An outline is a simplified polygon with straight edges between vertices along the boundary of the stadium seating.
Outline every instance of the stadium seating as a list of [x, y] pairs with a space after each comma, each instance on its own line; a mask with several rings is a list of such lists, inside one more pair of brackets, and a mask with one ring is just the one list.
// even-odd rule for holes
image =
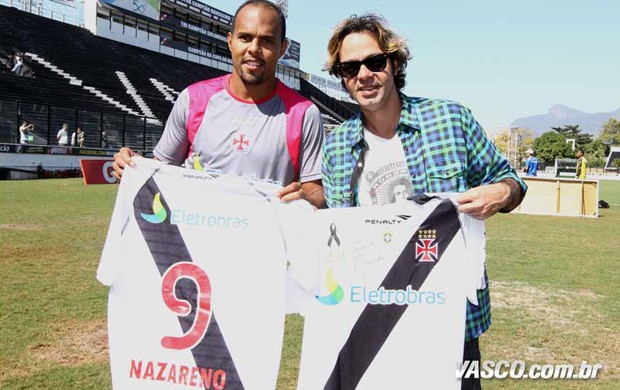
[[[221, 75], [226, 72], [96, 36], [87, 30], [20, 11], [13, 8], [0, 6], [0, 30], [2, 34], [0, 49], [10, 53], [18, 51], [36, 55], [28, 55], [35, 79], [19, 78], [8, 72], [1, 73], [0, 94], [3, 100], [9, 99], [50, 104], [56, 106], [126, 114], [130, 113], [86, 90], [83, 86], [93, 87], [138, 114], [144, 115], [137, 104], [128, 94], [116, 72], [123, 72], [159, 120], [165, 121], [172, 106], [149, 80], [153, 77], [179, 92], [188, 85], [196, 81]], [[67, 76], [78, 80], [71, 83]], [[64, 77], [59, 72], [69, 75]]]
[[[33, 78], [19, 77], [6, 70], [0, 73], [0, 101], [17, 101], [111, 114], [154, 117], [159, 124], [165, 123], [172, 107], [172, 102], [167, 100], [154, 84], [154, 79], [178, 92], [194, 82], [223, 75], [224, 71], [93, 35], [85, 29], [41, 17], [0, 5], [0, 53], [27, 53], [26, 62], [35, 74]], [[353, 114], [351, 108], [332, 98], [302, 79], [300, 92], [315, 102], [324, 115], [336, 123]], [[65, 120], [47, 121], [45, 112], [28, 111], [27, 119], [44, 124], [49, 129], [48, 143], [55, 143], [55, 131]], [[150, 113], [141, 108], [127, 91], [128, 85], [126, 79], [150, 109]], [[125, 143], [118, 136], [114, 145]]]

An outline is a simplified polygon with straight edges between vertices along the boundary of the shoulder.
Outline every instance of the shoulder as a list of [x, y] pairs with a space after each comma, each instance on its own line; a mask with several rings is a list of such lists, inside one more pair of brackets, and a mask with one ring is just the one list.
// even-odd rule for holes
[[464, 116], [466, 117], [471, 116], [471, 112], [468, 108], [457, 102], [446, 99], [438, 99], [422, 97], [410, 97], [401, 95], [401, 99], [403, 103], [403, 107], [411, 112], [418, 112], [422, 117], [422, 119], [430, 119], [438, 117], [443, 117], [447, 116], [455, 118]]
[[207, 90], [218, 90], [225, 89], [226, 85], [229, 75], [225, 75], [220, 77], [199, 81], [190, 85], [186, 88], [190, 93], [197, 92], [201, 92]]
[[344, 147], [350, 137], [354, 137], [355, 133], [361, 131], [361, 114], [358, 113], [343, 122], [327, 134], [325, 140], [325, 147], [326, 152]]
[[312, 106], [316, 107], [313, 102], [302, 95], [298, 92], [278, 80], [278, 84], [277, 86], [278, 90], [278, 94], [284, 103], [286, 107], [290, 107], [292, 108], [296, 107], [301, 109], [304, 111], [308, 110]]

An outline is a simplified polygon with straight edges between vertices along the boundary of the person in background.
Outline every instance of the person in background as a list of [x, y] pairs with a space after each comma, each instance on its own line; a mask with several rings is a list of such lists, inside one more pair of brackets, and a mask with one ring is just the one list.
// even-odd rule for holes
[[[360, 16], [354, 15], [337, 26], [328, 43], [328, 59], [326, 67], [330, 74], [340, 77], [349, 94], [359, 104], [360, 112], [344, 122], [327, 136], [324, 144], [322, 168], [325, 197], [328, 207], [351, 207], [390, 203], [389, 197], [380, 198], [376, 195], [398, 180], [406, 184], [406, 191], [413, 194], [451, 192], [461, 193], [456, 199], [460, 211], [478, 219], [486, 219], [500, 212], [509, 212], [519, 205], [525, 194], [527, 188], [506, 159], [491, 142], [468, 109], [451, 101], [406, 96], [402, 93], [405, 83], [405, 69], [410, 56], [406, 41], [389, 28], [381, 15], [367, 14]], [[486, 269], [481, 277], [484, 281], [477, 291], [478, 305], [467, 302], [466, 329], [463, 360], [480, 361], [480, 350], [478, 339], [490, 326], [490, 302]], [[462, 389], [480, 389], [480, 379], [470, 378], [462, 380]]]
[[58, 145], [61, 146], [68, 146], [69, 142], [69, 137], [68, 124], [65, 123], [59, 131], [58, 130], [57, 137]]
[[76, 131], [72, 135], [71, 144], [72, 146], [83, 147], [85, 134], [84, 133], [81, 129], [81, 128], [78, 127]]
[[536, 157], [535, 158], [535, 153], [532, 149], [528, 149], [526, 152], [527, 156], [528, 156], [526, 160], [526, 165], [523, 170], [526, 174], [526, 176], [530, 176], [535, 177], [537, 176], [538, 165], [538, 161]]
[[101, 130], [101, 126], [100, 128], [101, 140], [101, 144], [102, 148], [109, 148], [109, 145], [107, 133], [105, 130]]
[[34, 128], [34, 124], [29, 124], [27, 121], [23, 121], [22, 125], [19, 127], [20, 135], [20, 144], [28, 144], [32, 141], [33, 137], [30, 131]]
[[12, 70], [13, 73], [18, 76], [21, 76], [24, 66], [22, 56], [21, 54], [16, 54], [14, 58], [15, 64]]
[[584, 154], [583, 149], [578, 149], [576, 153], [577, 160], [576, 173], [576, 178], [582, 180], [586, 179], [587, 160], [584, 156]]

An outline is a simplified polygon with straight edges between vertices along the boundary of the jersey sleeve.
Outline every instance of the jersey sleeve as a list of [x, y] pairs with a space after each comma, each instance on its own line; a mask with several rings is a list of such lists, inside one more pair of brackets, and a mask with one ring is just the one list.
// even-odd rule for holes
[[159, 160], [178, 166], [182, 164], [186, 157], [189, 146], [189, 142], [186, 129], [186, 125], [189, 109], [189, 93], [186, 88], [181, 93], [175, 103], [167, 122], [162, 136], [152, 154]]
[[323, 126], [320, 113], [316, 105], [312, 104], [306, 111], [303, 122], [300, 161], [300, 182], [306, 182], [316, 180], [321, 178], [321, 162], [323, 138], [324, 137]]

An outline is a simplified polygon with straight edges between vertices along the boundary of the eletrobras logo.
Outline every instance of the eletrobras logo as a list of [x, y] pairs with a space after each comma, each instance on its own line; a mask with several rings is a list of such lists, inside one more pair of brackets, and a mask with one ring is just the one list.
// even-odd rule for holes
[[167, 217], [167, 212], [161, 201], [161, 195], [158, 191], [155, 195], [153, 200], [152, 207], [153, 214], [149, 214], [141, 213], [141, 217], [148, 222], [155, 224], [162, 223]]
[[[376, 289], [361, 285], [353, 285], [348, 288], [350, 301], [352, 303], [358, 303], [374, 305], [413, 305], [420, 304], [441, 305], [446, 302], [446, 293], [443, 291], [419, 291], [415, 290], [409, 285], [404, 289], [386, 289], [382, 286]], [[332, 268], [327, 269], [327, 282], [328, 294], [321, 296], [316, 296], [317, 301], [325, 305], [337, 305], [344, 299], [345, 291], [336, 279]]]
[[[250, 226], [250, 222], [248, 218], [244, 218], [236, 216], [229, 216], [218, 213], [204, 213], [187, 209], [172, 209], [170, 212], [170, 223], [173, 225], [183, 225], [210, 228], [246, 229]], [[159, 191], [154, 197], [152, 206], [153, 214], [149, 214], [141, 213], [141, 217], [148, 222], [156, 224], [163, 222], [168, 217], [168, 212], [162, 203]]]
[[327, 271], [327, 282], [328, 294], [321, 296], [317, 296], [316, 299], [321, 303], [327, 305], [335, 305], [341, 302], [344, 296], [344, 291], [342, 287], [335, 278], [334, 273], [331, 267]]

